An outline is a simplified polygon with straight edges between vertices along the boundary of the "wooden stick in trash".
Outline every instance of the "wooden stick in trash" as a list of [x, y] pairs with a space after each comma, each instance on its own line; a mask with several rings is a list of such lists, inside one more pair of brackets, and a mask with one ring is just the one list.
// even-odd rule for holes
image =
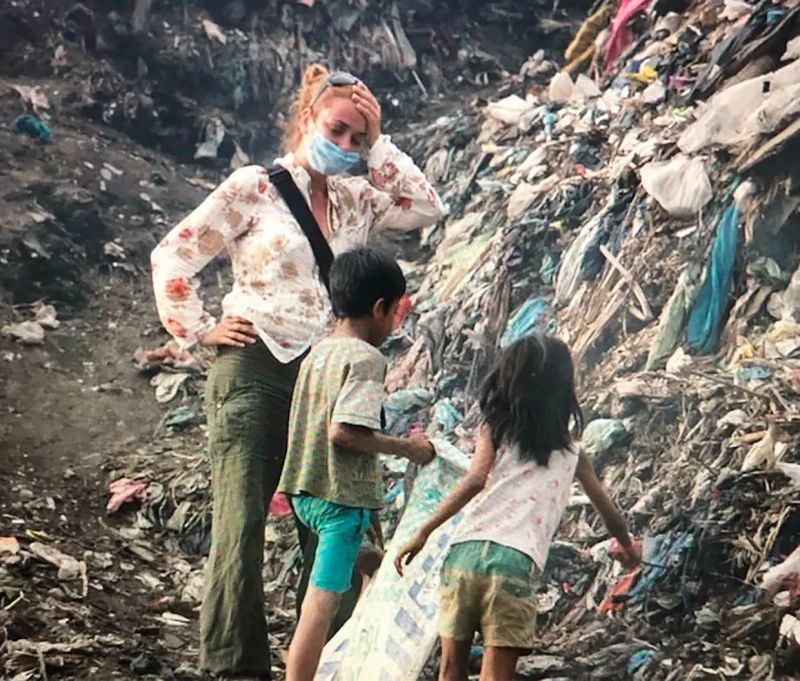
[[632, 275], [608, 249], [605, 245], [600, 245], [599, 249], [610, 265], [620, 273], [627, 283], [639, 303], [645, 318], [641, 321], [648, 321], [653, 320], [654, 316], [643, 291], [640, 285], [635, 280]]

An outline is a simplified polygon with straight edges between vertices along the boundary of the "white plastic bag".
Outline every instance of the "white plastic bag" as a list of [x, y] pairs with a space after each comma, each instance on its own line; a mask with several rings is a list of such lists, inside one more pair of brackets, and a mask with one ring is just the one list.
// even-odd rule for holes
[[575, 89], [574, 83], [568, 73], [561, 71], [553, 77], [549, 86], [548, 94], [550, 101], [554, 102], [567, 101], [573, 96]]
[[490, 102], [487, 106], [487, 114], [492, 118], [503, 123], [510, 125], [518, 125], [523, 114], [533, 108], [533, 104], [528, 102], [517, 95], [511, 95], [497, 102]]
[[[796, 60], [776, 71], [741, 82], [720, 92], [711, 99], [699, 119], [685, 130], [679, 139], [678, 146], [686, 154], [693, 154], [712, 144], [729, 145], [735, 144], [743, 140], [744, 127], [746, 120], [764, 104], [769, 109], [772, 105], [768, 103], [774, 94], [784, 89], [800, 85], [800, 60]], [[764, 82], [769, 82], [769, 95], [765, 98], [763, 94], [763, 86]]]
[[667, 161], [647, 163], [640, 170], [642, 184], [647, 193], [655, 198], [662, 207], [671, 215], [677, 217], [693, 217], [712, 199], [712, 188], [702, 160], [696, 158], [692, 159], [679, 155]]

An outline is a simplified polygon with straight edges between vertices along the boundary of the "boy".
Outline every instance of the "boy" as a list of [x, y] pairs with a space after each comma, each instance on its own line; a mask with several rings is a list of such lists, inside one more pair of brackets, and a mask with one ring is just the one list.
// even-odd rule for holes
[[279, 488], [288, 497], [299, 520], [319, 538], [308, 590], [303, 600], [299, 620], [286, 660], [286, 681], [313, 681], [327, 634], [342, 594], [350, 588], [353, 571], [373, 509], [380, 508], [382, 496], [378, 453], [399, 455], [421, 465], [430, 462], [434, 449], [424, 437], [405, 439], [381, 435], [381, 412], [385, 397], [384, 380], [388, 363], [378, 349], [391, 334], [398, 306], [406, 290], [405, 278], [397, 262], [372, 250], [363, 248], [344, 253], [335, 260], [330, 272], [330, 292], [336, 327], [331, 336], [320, 342], [303, 361], [294, 392], [290, 418], [288, 451]]

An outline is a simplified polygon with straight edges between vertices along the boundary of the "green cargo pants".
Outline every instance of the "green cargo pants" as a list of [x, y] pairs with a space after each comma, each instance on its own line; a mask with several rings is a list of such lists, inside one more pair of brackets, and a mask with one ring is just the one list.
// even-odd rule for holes
[[202, 669], [221, 675], [246, 674], [270, 678], [271, 663], [264, 606], [262, 572], [266, 515], [281, 475], [287, 444], [288, 419], [292, 393], [301, 359], [285, 365], [277, 361], [262, 342], [243, 348], [222, 348], [210, 372], [206, 387], [206, 408], [209, 437], [208, 443], [212, 472], [213, 509], [211, 546], [206, 572], [205, 594], [200, 617], [200, 661]]
[[[208, 445], [212, 471], [213, 510], [211, 547], [205, 576], [205, 593], [200, 616], [200, 665], [203, 670], [223, 676], [244, 674], [270, 678], [271, 662], [264, 605], [262, 576], [265, 522], [269, 504], [279, 481], [286, 453], [288, 421], [292, 392], [302, 358], [283, 365], [260, 342], [245, 348], [221, 348], [206, 383], [206, 412], [209, 431]], [[299, 538], [304, 551], [303, 583], [307, 581], [315, 545], [304, 532]], [[345, 597], [336, 623], [340, 626], [350, 613], [360, 586], [359, 580]], [[305, 589], [302, 583], [298, 595], [298, 611]]]

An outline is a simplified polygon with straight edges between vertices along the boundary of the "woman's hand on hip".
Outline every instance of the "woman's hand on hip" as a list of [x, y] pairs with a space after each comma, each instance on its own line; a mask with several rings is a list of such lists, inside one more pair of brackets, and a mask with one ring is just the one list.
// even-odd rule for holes
[[377, 142], [381, 134], [381, 108], [379, 103], [372, 93], [364, 84], [359, 82], [354, 88], [352, 97], [358, 111], [363, 115], [367, 122], [367, 142], [370, 148]]
[[200, 338], [200, 344], [204, 346], [221, 346], [244, 347], [245, 345], [254, 344], [258, 336], [257, 332], [253, 324], [241, 317], [235, 316], [222, 319], [217, 326]]

